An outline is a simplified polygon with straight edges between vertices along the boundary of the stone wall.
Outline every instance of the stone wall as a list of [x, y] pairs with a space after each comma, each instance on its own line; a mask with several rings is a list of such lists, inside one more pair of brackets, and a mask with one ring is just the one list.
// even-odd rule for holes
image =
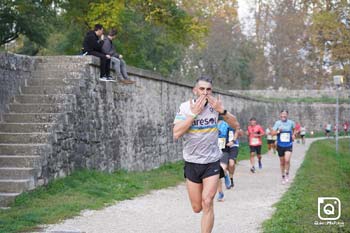
[[[129, 72], [132, 79], [137, 81], [135, 85], [125, 86], [108, 82], [97, 82], [98, 70], [97, 66], [90, 66], [90, 79], [85, 80], [86, 86], [80, 89], [80, 93], [77, 97], [77, 105], [79, 114], [76, 114], [75, 122], [82, 122], [77, 130], [81, 136], [78, 142], [77, 156], [86, 155], [81, 165], [96, 167], [100, 169], [112, 170], [120, 168], [130, 170], [147, 170], [158, 166], [164, 163], [181, 159], [182, 155], [182, 141], [174, 142], [172, 135], [172, 125], [174, 117], [180, 104], [192, 97], [192, 86], [185, 85], [167, 80], [154, 73], [140, 69], [129, 67]], [[267, 102], [236, 94], [216, 90], [216, 94], [220, 94], [227, 109], [236, 115], [243, 128], [247, 126], [249, 118], [254, 115], [263, 126], [271, 125], [278, 118], [280, 110], [285, 108], [289, 110], [291, 119], [301, 122], [310, 130], [320, 131], [326, 122], [334, 122], [335, 110], [335, 104], [304, 104]], [[340, 108], [340, 123], [350, 116], [350, 106], [342, 104]]]
[[[235, 93], [243, 95], [256, 97], [273, 98], [309, 98], [307, 97], [316, 98], [325, 98], [323, 97], [332, 98], [336, 98], [336, 95], [335, 86], [332, 87], [332, 89], [326, 90], [289, 90], [285, 89], [275, 90], [230, 90], [231, 93]], [[350, 90], [346, 89], [340, 89], [339, 92], [339, 98], [348, 99], [350, 98]]]
[[33, 59], [27, 56], [24, 56], [7, 53], [1, 53], [0, 56], [0, 122], [2, 119], [2, 113], [8, 111], [7, 106], [10, 101], [12, 97], [20, 92], [20, 87], [25, 84], [25, 80], [31, 76], [30, 72], [33, 68]]

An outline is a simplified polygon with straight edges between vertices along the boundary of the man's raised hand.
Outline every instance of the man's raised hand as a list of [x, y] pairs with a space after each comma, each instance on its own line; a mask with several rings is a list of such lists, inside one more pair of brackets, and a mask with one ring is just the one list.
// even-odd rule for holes
[[225, 110], [224, 109], [220, 96], [219, 96], [216, 98], [210, 95], [208, 96], [207, 96], [209, 104], [210, 104], [213, 109], [220, 113], [221, 113]]
[[196, 115], [200, 114], [203, 110], [204, 106], [206, 102], [206, 97], [205, 95], [201, 95], [196, 101], [194, 104], [191, 98], [190, 101], [190, 108], [192, 113]]

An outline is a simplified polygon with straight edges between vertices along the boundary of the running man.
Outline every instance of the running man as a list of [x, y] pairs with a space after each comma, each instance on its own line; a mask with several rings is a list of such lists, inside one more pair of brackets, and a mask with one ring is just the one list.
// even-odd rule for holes
[[348, 121], [344, 122], [343, 124], [344, 136], [347, 136], [348, 135], [349, 123]]
[[273, 127], [273, 131], [272, 133], [273, 135], [277, 135], [277, 149], [280, 161], [280, 166], [282, 177], [282, 184], [286, 184], [289, 180], [289, 176], [290, 162], [292, 154], [293, 144], [293, 140], [295, 139], [295, 135], [294, 128], [295, 130], [295, 125], [294, 121], [288, 119], [288, 111], [283, 109], [280, 113], [280, 120], [276, 121]]
[[306, 127], [303, 125], [302, 125], [300, 130], [300, 134], [302, 142], [302, 144], [305, 144], [305, 139], [306, 131]]
[[253, 174], [254, 173], [256, 172], [255, 165], [254, 157], [256, 152], [256, 154], [258, 158], [258, 163], [259, 169], [262, 169], [262, 165], [261, 158], [262, 160], [261, 153], [262, 138], [265, 134], [264, 129], [258, 124], [257, 124], [256, 120], [253, 116], [250, 120], [248, 128], [246, 133], [249, 139], [250, 155], [250, 162], [251, 166], [250, 170]]
[[[237, 158], [238, 152], [238, 148], [239, 144], [237, 139], [239, 134], [240, 130], [236, 130], [231, 127], [224, 121], [219, 117], [218, 127], [219, 133], [219, 139], [218, 143], [219, 147], [222, 151], [223, 155], [220, 160], [220, 165], [224, 172], [225, 177], [224, 175], [225, 185], [228, 190], [234, 186], [233, 179], [233, 175], [235, 168], [235, 162]], [[222, 184], [221, 179], [219, 179], [218, 190], [218, 194], [217, 201], [223, 201], [224, 195], [222, 188]]]
[[183, 136], [183, 156], [185, 161], [184, 172], [188, 194], [194, 212], [199, 213], [203, 210], [201, 221], [201, 233], [211, 233], [214, 222], [214, 215], [213, 202], [217, 189], [220, 172], [220, 164], [221, 152], [218, 146], [218, 132], [217, 125], [219, 114], [233, 128], [239, 128], [239, 124], [236, 118], [224, 108], [220, 98], [213, 97], [212, 92], [212, 80], [207, 77], [200, 77], [196, 82], [192, 92], [196, 95], [196, 100], [190, 100], [181, 104], [179, 112], [176, 115], [174, 122], [173, 135], [176, 140]]
[[[230, 141], [228, 146], [230, 147], [229, 159], [228, 168], [230, 179], [231, 184], [231, 188], [235, 187], [234, 186], [233, 177], [235, 170], [235, 166], [237, 162], [237, 159], [239, 151], [239, 142], [238, 138], [244, 135], [244, 132], [240, 129], [234, 129], [232, 133], [233, 135], [232, 140], [231, 140]], [[230, 140], [231, 138], [231, 135], [229, 135]]]
[[297, 121], [295, 125], [295, 131], [294, 129], [295, 134], [295, 138], [297, 143], [300, 143], [300, 134], [301, 126]]
[[331, 123], [327, 123], [325, 127], [325, 133], [328, 138], [330, 135], [330, 134], [332, 127]]
[[267, 140], [268, 152], [271, 153], [271, 149], [273, 154], [277, 153], [276, 152], [276, 142], [277, 138], [276, 135], [272, 135], [272, 128], [271, 126], [267, 128], [266, 127], [265, 133], [267, 138], [266, 138]]

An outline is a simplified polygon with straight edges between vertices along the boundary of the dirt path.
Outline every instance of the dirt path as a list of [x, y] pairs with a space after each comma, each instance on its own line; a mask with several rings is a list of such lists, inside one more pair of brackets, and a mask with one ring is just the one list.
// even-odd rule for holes
[[[191, 209], [186, 190], [185, 185], [182, 184], [177, 187], [156, 191], [144, 196], [131, 200], [123, 201], [114, 205], [98, 211], [83, 211], [80, 216], [65, 221], [59, 224], [47, 226], [44, 232], [76, 233], [80, 232], [95, 233], [192, 233], [199, 232], [200, 220], [201, 214], [194, 214]], [[270, 217], [275, 209], [271, 206], [278, 201], [290, 185], [281, 185], [278, 155], [263, 155], [263, 170], [258, 170], [256, 174], [251, 174], [249, 170], [249, 161], [240, 161], [237, 167], [234, 181], [235, 185], [234, 189], [228, 190], [224, 189], [225, 197], [225, 202], [217, 202], [215, 199], [215, 221], [213, 233], [231, 233], [235, 232], [244, 233], [260, 232], [262, 222]], [[290, 175], [291, 181], [293, 180], [297, 169], [298, 169], [310, 144], [313, 140], [308, 138], [306, 145], [296, 144], [294, 146]]]

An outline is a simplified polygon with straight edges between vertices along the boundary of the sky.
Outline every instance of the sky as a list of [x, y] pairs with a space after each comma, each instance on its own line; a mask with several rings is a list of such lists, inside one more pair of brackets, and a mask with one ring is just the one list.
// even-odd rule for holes
[[242, 33], [249, 37], [254, 35], [255, 31], [255, 21], [254, 17], [255, 11], [255, 1], [257, 0], [238, 0], [238, 17], [241, 24], [241, 29]]

